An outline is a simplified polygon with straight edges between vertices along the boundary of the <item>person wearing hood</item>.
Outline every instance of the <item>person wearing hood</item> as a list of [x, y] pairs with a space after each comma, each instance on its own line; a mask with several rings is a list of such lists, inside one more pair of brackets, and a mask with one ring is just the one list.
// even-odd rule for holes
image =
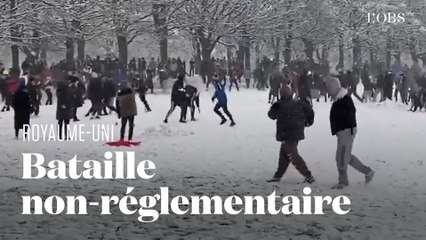
[[19, 84], [19, 86], [16, 91], [13, 91], [13, 96], [12, 105], [14, 109], [14, 120], [15, 136], [17, 140], [18, 138], [20, 129], [23, 129], [24, 126], [30, 124], [30, 115], [32, 111], [31, 101], [29, 96], [28, 91], [24, 83], [19, 80], [15, 80], [15, 84]]
[[367, 184], [372, 181], [375, 172], [369, 167], [364, 165], [357, 157], [352, 154], [352, 149], [357, 131], [356, 110], [353, 100], [347, 90], [341, 86], [339, 79], [330, 76], [327, 80], [327, 89], [333, 100], [333, 104], [330, 113], [330, 121], [332, 136], [337, 135], [337, 143], [336, 160], [338, 172], [338, 182], [332, 189], [342, 189], [349, 185], [347, 170], [348, 164], [365, 175], [365, 183]]
[[[68, 136], [68, 129], [67, 129], [71, 119], [73, 118], [73, 101], [72, 92], [70, 88], [67, 83], [68, 82], [63, 81], [59, 81], [57, 85], [56, 96], [57, 94], [57, 103], [56, 118], [58, 122], [59, 130], [59, 139], [63, 140], [67, 140]], [[63, 132], [64, 134], [64, 139], [63, 136]]]
[[311, 173], [304, 160], [300, 155], [298, 151], [298, 143], [305, 138], [304, 131], [305, 127], [313, 125], [315, 114], [309, 102], [303, 99], [297, 100], [293, 99], [293, 91], [290, 86], [284, 84], [280, 90], [281, 99], [272, 105], [268, 113], [269, 118], [276, 121], [276, 140], [281, 142], [281, 146], [279, 156], [278, 168], [272, 179], [271, 179], [266, 182], [279, 182], [287, 170], [291, 162], [303, 177], [305, 177], [305, 182], [310, 184], [315, 181]]

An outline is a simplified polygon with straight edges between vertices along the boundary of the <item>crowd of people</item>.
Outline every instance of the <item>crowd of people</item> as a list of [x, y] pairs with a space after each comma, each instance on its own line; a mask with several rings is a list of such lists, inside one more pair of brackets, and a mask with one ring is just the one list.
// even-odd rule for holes
[[[366, 184], [370, 182], [375, 172], [352, 154], [352, 146], [357, 131], [356, 111], [352, 96], [362, 102], [382, 102], [387, 99], [401, 102], [408, 105], [411, 101], [411, 111], [426, 109], [426, 75], [415, 63], [413, 66], [394, 64], [391, 69], [370, 69], [368, 62], [359, 70], [343, 72], [340, 68], [335, 75], [329, 72], [329, 68], [302, 61], [295, 62], [282, 68], [268, 58], [263, 58], [252, 72], [236, 61], [229, 62], [224, 59], [211, 59], [210, 69], [202, 65], [201, 76], [208, 90], [210, 84], [214, 85], [214, 94], [211, 100], [217, 103], [212, 111], [220, 117], [220, 126], [229, 121], [231, 127], [237, 125], [229, 109], [226, 91], [232, 91], [233, 85], [239, 91], [241, 82], [245, 81], [245, 88], [256, 88], [262, 91], [269, 88], [268, 101], [271, 106], [268, 116], [276, 121], [277, 127], [276, 139], [281, 143], [278, 168], [270, 182], [280, 181], [291, 162], [304, 177], [306, 183], [312, 183], [316, 180], [298, 151], [298, 144], [305, 138], [304, 129], [314, 124], [313, 100], [319, 101], [322, 97], [333, 102], [330, 112], [331, 133], [337, 136], [338, 142], [336, 158], [339, 176], [338, 184], [334, 187], [340, 189], [348, 186], [347, 166], [349, 165], [365, 175]], [[180, 123], [187, 123], [187, 110], [190, 109], [191, 121], [195, 121], [196, 108], [200, 109], [200, 92], [197, 87], [186, 83], [186, 76], [194, 76], [194, 60], [190, 61], [189, 75], [186, 71], [186, 64], [180, 58], [168, 60], [166, 64], [159, 64], [153, 57], [148, 64], [144, 59], [131, 59], [127, 66], [123, 66], [115, 59], [88, 58], [79, 71], [67, 72], [63, 61], [48, 68], [46, 62], [25, 60], [21, 69], [0, 69], [0, 91], [4, 105], [1, 112], [15, 110], [15, 137], [19, 138], [19, 131], [25, 125], [30, 123], [30, 115], [39, 116], [43, 95], [47, 97], [45, 105], [52, 105], [56, 95], [56, 117], [59, 129], [59, 138], [67, 139], [67, 127], [71, 121], [78, 122], [78, 110], [87, 99], [92, 105], [85, 116], [91, 119], [99, 119], [114, 112], [121, 120], [120, 141], [124, 141], [127, 127], [128, 131], [127, 140], [132, 141], [137, 108], [136, 95], [142, 101], [147, 112], [152, 111], [145, 96], [149, 91], [154, 92], [154, 78], [158, 79], [160, 88], [164, 87], [164, 81], [175, 79], [171, 92], [171, 106], [164, 120], [165, 124], [177, 106], [181, 108]], [[357, 91], [361, 81], [364, 93], [360, 95]]]

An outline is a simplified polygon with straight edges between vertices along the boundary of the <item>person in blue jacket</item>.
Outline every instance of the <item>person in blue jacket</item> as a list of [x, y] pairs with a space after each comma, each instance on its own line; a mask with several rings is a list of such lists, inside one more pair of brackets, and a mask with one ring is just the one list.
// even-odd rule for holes
[[228, 117], [231, 122], [230, 126], [235, 126], [236, 124], [231, 114], [228, 109], [227, 104], [227, 97], [225, 91], [225, 87], [226, 83], [221, 83], [218, 75], [215, 75], [213, 80], [214, 80], [213, 84], [215, 89], [215, 92], [212, 98], [212, 102], [217, 101], [216, 105], [214, 109], [214, 112], [222, 119], [220, 124], [222, 125], [226, 123], [228, 121], [227, 120], [219, 110], [223, 108], [223, 111]]

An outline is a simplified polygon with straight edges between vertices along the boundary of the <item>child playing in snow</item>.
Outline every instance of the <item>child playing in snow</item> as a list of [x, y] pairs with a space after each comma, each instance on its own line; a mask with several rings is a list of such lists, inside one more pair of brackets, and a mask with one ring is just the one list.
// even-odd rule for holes
[[350, 165], [357, 170], [365, 175], [365, 179], [366, 185], [372, 181], [375, 172], [369, 167], [365, 166], [356, 156], [352, 155], [352, 149], [354, 140], [357, 132], [356, 111], [353, 101], [345, 88], [341, 87], [340, 81], [336, 78], [330, 76], [327, 80], [327, 88], [329, 93], [333, 99], [334, 102], [331, 109], [330, 116], [330, 122], [332, 135], [337, 135], [337, 148], [336, 159], [339, 177], [338, 184], [333, 187], [333, 189], [341, 189], [349, 185], [347, 170], [348, 165]]

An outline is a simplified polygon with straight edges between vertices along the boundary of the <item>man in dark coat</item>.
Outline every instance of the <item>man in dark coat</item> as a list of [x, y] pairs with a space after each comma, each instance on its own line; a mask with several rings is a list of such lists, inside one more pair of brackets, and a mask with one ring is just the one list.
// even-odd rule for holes
[[102, 81], [99, 77], [97, 73], [92, 73], [91, 78], [89, 82], [88, 89], [87, 94], [88, 92], [88, 99], [91, 101], [92, 105], [89, 111], [86, 115], [86, 117], [92, 114], [91, 120], [92, 119], [94, 118], [99, 119], [101, 114], [102, 108]]
[[304, 131], [305, 127], [313, 125], [314, 119], [314, 111], [308, 102], [302, 99], [296, 100], [292, 99], [293, 92], [290, 86], [284, 84], [281, 90], [281, 99], [272, 105], [268, 113], [269, 118], [276, 121], [277, 128], [276, 135], [276, 140], [282, 143], [281, 144], [278, 168], [273, 177], [273, 178], [267, 182], [279, 182], [285, 173], [290, 163], [292, 163], [295, 167], [305, 178], [305, 182], [312, 184], [315, 181], [304, 160], [298, 153], [298, 143], [305, 138]]
[[115, 109], [113, 100], [115, 97], [117, 93], [116, 91], [116, 87], [112, 79], [108, 78], [107, 78], [104, 83], [103, 86], [103, 109], [104, 115], [108, 115], [106, 108], [110, 109], [110, 110], [118, 113], [116, 107]]
[[327, 79], [327, 86], [329, 93], [332, 97], [334, 102], [330, 112], [330, 123], [332, 135], [337, 135], [338, 144], [337, 145], [336, 159], [339, 177], [338, 182], [333, 188], [336, 189], [341, 189], [349, 185], [347, 170], [348, 164], [365, 175], [365, 182], [368, 184], [372, 179], [374, 175], [374, 171], [369, 167], [365, 166], [356, 156], [352, 155], [352, 147], [357, 132], [356, 109], [352, 99], [347, 90], [341, 86], [339, 80], [336, 78], [331, 77]]
[[[68, 82], [60, 81], [57, 85], [57, 89], [56, 93], [57, 97], [57, 102], [56, 119], [58, 120], [59, 130], [59, 139], [62, 140], [67, 140], [68, 134], [68, 126], [70, 122], [70, 119], [74, 118], [73, 113], [73, 99], [71, 90], [67, 83]], [[64, 132], [64, 138], [62, 138], [63, 134]]]
[[14, 92], [13, 96], [12, 105], [14, 109], [15, 115], [14, 114], [14, 119], [15, 137], [18, 138], [20, 129], [23, 129], [24, 125], [29, 125], [30, 123], [30, 116], [32, 109], [30, 98], [27, 89], [25, 85], [25, 83], [20, 83], [18, 79], [14, 81], [18, 81], [19, 86], [16, 92]]
[[310, 79], [312, 75], [310, 72], [306, 71], [304, 71], [302, 75], [300, 77], [298, 83], [298, 96], [300, 100], [304, 100], [310, 102], [308, 103], [312, 103], [310, 89]]
[[69, 89], [72, 107], [73, 112], [72, 113], [72, 118], [74, 122], [76, 122], [80, 121], [77, 116], [77, 112], [78, 108], [82, 107], [84, 102], [83, 96], [85, 91], [85, 87], [84, 85], [77, 76], [70, 76], [68, 77], [69, 85]]
[[168, 119], [173, 112], [176, 107], [180, 105], [181, 111], [180, 122], [182, 123], [186, 123], [187, 106], [187, 102], [186, 98], [188, 97], [185, 89], [184, 76], [178, 76], [178, 80], [174, 83], [172, 90], [171, 99], [171, 107], [167, 114], [165, 118], [164, 123], [168, 123]]

